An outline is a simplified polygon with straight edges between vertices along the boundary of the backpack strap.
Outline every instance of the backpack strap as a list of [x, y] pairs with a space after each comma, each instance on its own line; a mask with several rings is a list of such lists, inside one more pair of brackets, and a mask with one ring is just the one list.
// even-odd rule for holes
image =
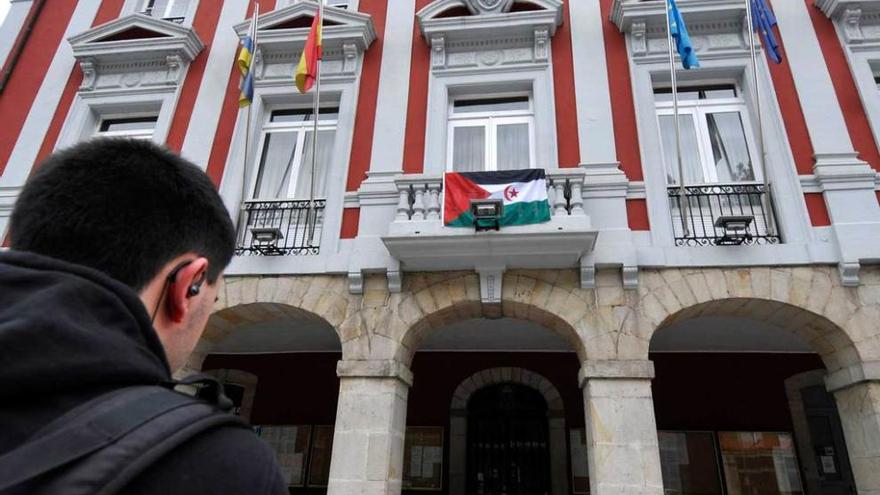
[[137, 386], [109, 393], [76, 408], [55, 421], [22, 446], [0, 457], [0, 493], [10, 490], [22, 490], [27, 493], [108, 494], [120, 489], [161, 456], [202, 431], [222, 425], [247, 426], [240, 418], [221, 412], [212, 405], [159, 386]]

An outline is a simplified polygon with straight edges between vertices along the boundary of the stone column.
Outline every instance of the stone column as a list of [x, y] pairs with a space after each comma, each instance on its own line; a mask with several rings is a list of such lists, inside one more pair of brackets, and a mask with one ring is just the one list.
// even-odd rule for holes
[[[861, 495], [880, 495], [880, 379], [861, 382], [833, 391], [837, 404], [857, 491]], [[832, 385], [828, 379], [830, 392]]]
[[337, 368], [340, 385], [328, 488], [328, 495], [380, 495], [397, 494], [401, 493], [404, 441], [408, 390], [412, 383], [412, 373], [407, 367], [396, 361], [339, 361]]
[[653, 363], [649, 361], [588, 361], [583, 362], [579, 378], [584, 397], [586, 420], [586, 428], [591, 494], [596, 495], [628, 495], [663, 494], [663, 489], [658, 441], [650, 383], [654, 375]]

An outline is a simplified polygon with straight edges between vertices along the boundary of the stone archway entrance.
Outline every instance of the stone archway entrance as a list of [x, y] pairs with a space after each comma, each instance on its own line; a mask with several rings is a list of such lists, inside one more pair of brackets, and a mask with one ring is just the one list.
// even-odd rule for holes
[[[833, 396], [826, 391], [825, 378], [846, 362], [847, 352], [839, 352], [853, 345], [841, 328], [823, 316], [782, 302], [756, 298], [727, 298], [685, 308], [667, 317], [651, 338], [650, 352], [657, 372], [653, 384], [654, 409], [657, 422], [664, 489], [684, 493], [812, 495], [855, 492], [844, 438]], [[812, 378], [797, 383], [796, 376]]]
[[468, 404], [467, 466], [466, 475], [468, 495], [526, 495], [551, 493], [549, 440], [549, 430], [547, 420], [547, 404], [539, 392], [523, 385], [508, 383], [486, 386], [475, 393]]
[[543, 376], [522, 368], [504, 367], [483, 370], [465, 379], [455, 391], [451, 405], [450, 432], [450, 495], [481, 494], [568, 494], [567, 469], [566, 430], [563, 401], [555, 386]]

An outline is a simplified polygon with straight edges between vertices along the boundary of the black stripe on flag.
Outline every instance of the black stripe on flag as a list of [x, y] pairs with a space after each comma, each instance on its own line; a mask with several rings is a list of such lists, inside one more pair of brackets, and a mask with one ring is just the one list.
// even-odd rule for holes
[[469, 180], [477, 184], [493, 184], [522, 183], [536, 180], [545, 179], [545, 169], [525, 169], [523, 170], [493, 171], [491, 172], [460, 172], [459, 174]]

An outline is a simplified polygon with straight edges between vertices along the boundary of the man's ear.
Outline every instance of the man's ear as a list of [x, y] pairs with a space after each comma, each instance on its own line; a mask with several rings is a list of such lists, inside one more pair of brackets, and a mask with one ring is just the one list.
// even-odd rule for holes
[[180, 268], [169, 282], [168, 287], [167, 305], [170, 319], [175, 323], [182, 323], [191, 304], [191, 298], [198, 295], [207, 276], [209, 261], [204, 257], [198, 257]]

